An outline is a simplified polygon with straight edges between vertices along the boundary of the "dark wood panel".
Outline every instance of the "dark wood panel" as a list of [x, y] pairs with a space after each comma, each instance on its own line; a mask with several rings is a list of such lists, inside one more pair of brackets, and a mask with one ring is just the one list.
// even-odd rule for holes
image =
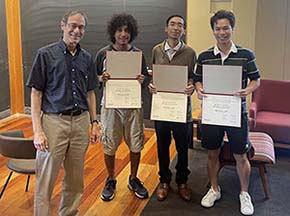
[[[59, 26], [60, 20], [65, 11], [71, 8], [77, 8], [82, 10], [88, 14], [88, 27], [84, 38], [81, 43], [84, 48], [94, 55], [102, 47], [108, 44], [108, 37], [106, 33], [107, 22], [114, 13], [119, 13], [125, 11], [134, 15], [138, 21], [139, 27], [139, 34], [134, 44], [143, 50], [145, 54], [147, 65], [150, 66], [151, 56], [151, 51], [154, 45], [164, 39], [165, 35], [164, 33], [165, 21], [167, 17], [173, 14], [177, 14], [186, 15], [186, 0], [144, 0], [140, 1], [134, 0], [100, 0], [96, 1], [90, 0], [81, 1], [77, 0], [65, 0], [61, 1], [57, 0], [21, 0], [21, 12], [22, 28], [23, 50], [24, 72], [25, 81], [27, 79], [33, 60], [36, 50], [41, 47], [57, 40], [61, 37], [61, 32]], [[150, 104], [147, 100], [150, 95], [145, 93], [145, 117], [149, 118], [148, 112]], [[25, 89], [25, 100], [26, 104], [30, 105], [29, 88]], [[97, 91], [99, 96], [101, 91]]]
[[6, 23], [6, 22], [5, 1], [1, 0], [0, 3], [0, 24], [1, 28], [0, 33], [0, 78], [1, 76], [0, 83], [1, 88], [0, 95], [0, 112], [9, 108], [10, 103], [9, 99], [10, 95], [9, 90], [8, 61], [7, 46], [7, 40]]

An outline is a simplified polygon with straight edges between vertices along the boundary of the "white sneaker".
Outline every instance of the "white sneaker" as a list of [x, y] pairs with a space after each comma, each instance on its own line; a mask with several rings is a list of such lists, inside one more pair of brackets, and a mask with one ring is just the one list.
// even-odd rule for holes
[[253, 215], [254, 211], [254, 209], [253, 205], [251, 201], [251, 197], [248, 192], [246, 192], [242, 191], [239, 196], [240, 202], [240, 210], [243, 215]]
[[207, 207], [208, 208], [213, 206], [215, 202], [216, 201], [220, 199], [221, 197], [221, 192], [220, 187], [218, 191], [214, 191], [212, 186], [208, 191], [206, 195], [202, 198], [201, 203], [201, 204], [203, 207]]

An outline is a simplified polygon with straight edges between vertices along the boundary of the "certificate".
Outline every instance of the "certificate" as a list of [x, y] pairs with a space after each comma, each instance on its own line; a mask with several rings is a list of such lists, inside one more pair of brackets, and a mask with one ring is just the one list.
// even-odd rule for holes
[[141, 86], [138, 80], [109, 80], [106, 82], [105, 91], [105, 108], [141, 108]]
[[179, 122], [184, 123], [186, 122], [187, 108], [187, 96], [186, 94], [178, 93], [158, 92], [155, 94], [153, 94], [152, 101], [151, 111], [151, 115], [150, 119], [153, 120], [167, 121], [174, 122]]
[[206, 93], [217, 94], [233, 94], [239, 90], [241, 89], [242, 79], [242, 68], [241, 66], [219, 65], [203, 65], [203, 88]]
[[218, 125], [222, 126], [241, 127], [241, 99], [240, 97], [225, 95], [206, 95], [206, 97], [203, 97], [202, 106], [202, 124]]
[[177, 92], [181, 92], [183, 93], [185, 88], [186, 88], [188, 80], [188, 67], [186, 66], [174, 65], [155, 65], [154, 63], [153, 68], [153, 83], [157, 89], [158, 91]]
[[125, 79], [132, 79], [130, 78], [136, 79], [137, 75], [141, 73], [142, 58], [142, 52], [135, 52], [131, 51], [125, 52], [107, 51], [106, 56], [107, 60], [106, 61], [106, 68], [109, 73], [110, 73], [111, 77], [111, 78], [118, 79], [118, 78]]

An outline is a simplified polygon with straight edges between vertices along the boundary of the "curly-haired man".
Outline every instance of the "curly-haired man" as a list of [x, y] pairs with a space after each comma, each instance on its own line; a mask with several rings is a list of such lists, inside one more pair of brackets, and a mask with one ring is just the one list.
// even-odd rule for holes
[[[143, 124], [143, 109], [134, 109], [106, 108], [102, 105], [101, 112], [101, 116], [102, 128], [101, 139], [103, 146], [104, 155], [108, 176], [103, 191], [100, 198], [105, 201], [109, 201], [113, 199], [115, 194], [116, 182], [114, 170], [115, 164], [115, 154], [121, 142], [123, 137], [130, 150], [131, 170], [131, 174], [129, 177], [128, 188], [133, 191], [136, 196], [141, 199], [148, 198], [148, 191], [137, 177], [137, 173], [140, 160], [140, 153], [143, 148], [144, 143]], [[133, 51], [140, 52], [141, 50], [130, 44], [138, 36], [138, 27], [136, 19], [132, 15], [124, 13], [113, 15], [113, 16], [108, 23], [107, 30], [111, 43], [100, 50], [96, 56], [96, 67], [97, 73], [102, 81], [105, 82], [110, 78], [110, 72], [106, 70], [106, 51]], [[136, 78], [141, 83], [142, 83], [147, 72], [145, 60], [144, 56], [142, 56], [142, 72]]]

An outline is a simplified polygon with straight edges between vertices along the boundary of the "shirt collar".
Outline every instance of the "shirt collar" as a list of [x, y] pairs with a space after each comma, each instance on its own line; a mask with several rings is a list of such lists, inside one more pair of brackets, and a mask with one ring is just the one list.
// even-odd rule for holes
[[[236, 46], [232, 41], [231, 43], [231, 47], [229, 53], [234, 52], [232, 53], [237, 53], [237, 51], [238, 51]], [[221, 53], [221, 52], [218, 47], [219, 46], [215, 45], [214, 50], [214, 54], [215, 56]]]
[[168, 41], [166, 41], [165, 44], [164, 49], [166, 53], [168, 51], [171, 50], [177, 51], [181, 48], [182, 44], [180, 40], [179, 43], [173, 48], [170, 47]]
[[[63, 53], [65, 54], [69, 52], [69, 51], [65, 43], [62, 38], [59, 40], [59, 45], [62, 50]], [[76, 49], [77, 49], [76, 56], [80, 51], [81, 49], [80, 44], [77, 44]]]
[[[115, 49], [113, 45], [114, 44], [110, 44], [111, 50], [114, 51], [120, 51], [116, 49]], [[126, 51], [135, 51], [135, 48], [132, 44], [129, 50]]]

